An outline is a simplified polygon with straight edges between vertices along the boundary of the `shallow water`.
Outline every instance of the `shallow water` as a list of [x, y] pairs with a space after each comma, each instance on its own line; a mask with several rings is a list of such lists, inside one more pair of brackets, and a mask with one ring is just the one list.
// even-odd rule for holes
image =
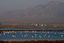
[[34, 39], [39, 40], [64, 40], [64, 32], [60, 32], [56, 31], [57, 32], [53, 31], [46, 31], [48, 32], [40, 31], [34, 31], [36, 32], [32, 31], [28, 32], [30, 31], [16, 31], [14, 32], [6, 32], [0, 33], [0, 40], [36, 40]]

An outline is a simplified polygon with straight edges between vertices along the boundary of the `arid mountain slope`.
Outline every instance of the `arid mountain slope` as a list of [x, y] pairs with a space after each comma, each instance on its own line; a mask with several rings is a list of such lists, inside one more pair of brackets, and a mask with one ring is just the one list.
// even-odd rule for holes
[[[44, 5], [40, 4], [31, 8], [28, 8], [24, 10], [19, 9], [21, 10], [15, 10], [2, 12], [0, 14], [0, 19], [3, 20], [7, 21], [6, 20], [8, 21], [11, 20], [12, 21], [13, 19], [15, 23], [18, 19], [18, 21], [22, 21], [27, 22], [25, 21], [32, 22], [42, 23], [47, 22], [47, 23], [54, 22], [59, 22], [57, 23], [61, 22], [59, 23], [64, 23], [64, 3], [62, 2], [56, 1], [52, 1], [50, 2], [46, 5]], [[3, 16], [4, 15], [6, 16]]]

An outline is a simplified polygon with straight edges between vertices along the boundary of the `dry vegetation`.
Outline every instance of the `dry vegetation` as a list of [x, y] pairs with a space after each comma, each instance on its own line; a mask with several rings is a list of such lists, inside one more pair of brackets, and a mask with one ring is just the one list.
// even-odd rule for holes
[[0, 41], [0, 43], [64, 43], [64, 41], [22, 41], [24, 42], [20, 41]]
[[32, 25], [18, 25], [12, 24], [10, 25], [0, 25], [0, 28], [64, 28], [64, 24], [48, 24], [45, 26], [44, 24], [43, 26], [39, 25], [38, 26]]
[[15, 28], [17, 26], [15, 25], [0, 25], [0, 28]]

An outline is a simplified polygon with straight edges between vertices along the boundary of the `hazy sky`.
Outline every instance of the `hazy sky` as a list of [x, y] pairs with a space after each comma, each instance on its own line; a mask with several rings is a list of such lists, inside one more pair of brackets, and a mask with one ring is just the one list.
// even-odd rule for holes
[[[49, 1], [52, 1], [52, 0], [0, 0], [0, 17], [2, 15], [1, 13], [4, 11], [5, 13], [8, 9], [9, 11], [17, 10], [17, 9], [26, 9], [26, 8], [30, 8], [42, 4], [44, 5], [47, 4]], [[64, 0], [57, 0], [57, 1], [61, 1], [64, 2]], [[4, 14], [4, 16], [6, 15]], [[13, 14], [12, 14], [13, 17]], [[2, 18], [3, 18], [3, 15]], [[54, 1], [54, 0], [53, 0]], [[55, 1], [56, 1], [56, 0]], [[9, 14], [8, 15], [9, 15]], [[6, 16], [7, 17], [7, 16]]]
[[[34, 6], [40, 4], [46, 4], [50, 1], [52, 0], [0, 0], [0, 10], [1, 12], [7, 10], [11, 10], [15, 9], [13, 10], [18, 9], [23, 9]], [[62, 0], [57, 0], [60, 1], [64, 1]]]
[[0, 9], [5, 9], [3, 10], [8, 9], [6, 10], [13, 9], [24, 9], [25, 8], [34, 6], [42, 3], [45, 4], [49, 1], [47, 0], [0, 0]]

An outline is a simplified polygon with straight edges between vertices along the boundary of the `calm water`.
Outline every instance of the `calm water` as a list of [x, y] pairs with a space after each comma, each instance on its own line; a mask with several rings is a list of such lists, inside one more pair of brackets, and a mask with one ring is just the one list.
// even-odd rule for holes
[[61, 32], [55, 31], [46, 31], [48, 32], [40, 31], [34, 31], [36, 32], [32, 31], [33, 32], [29, 31], [31, 32], [25, 31], [16, 31], [14, 32], [6, 32], [0, 33], [0, 40], [33, 40], [31, 39], [35, 40], [33, 39], [40, 40], [64, 40], [64, 32], [63, 32], [59, 31]]

